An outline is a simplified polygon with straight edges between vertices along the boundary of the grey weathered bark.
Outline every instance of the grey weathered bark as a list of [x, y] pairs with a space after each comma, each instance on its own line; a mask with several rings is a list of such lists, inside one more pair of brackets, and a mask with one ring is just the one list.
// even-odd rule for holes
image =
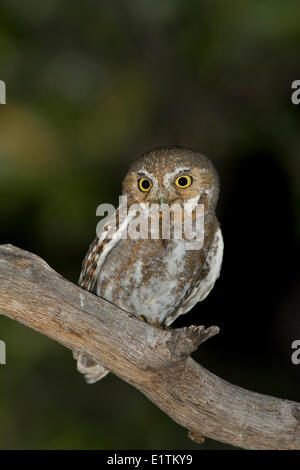
[[115, 306], [71, 283], [55, 272], [39, 257], [10, 245], [1, 245], [0, 250], [0, 313], [34, 329], [71, 349], [89, 356], [142, 392], [175, 421], [189, 430], [189, 436], [200, 443], [203, 435], [232, 445], [250, 449], [300, 449], [300, 404], [291, 401], [255, 393], [230, 384], [206, 370], [188, 356], [199, 344], [218, 332], [218, 328], [193, 327], [169, 330], [161, 330], [136, 319]]

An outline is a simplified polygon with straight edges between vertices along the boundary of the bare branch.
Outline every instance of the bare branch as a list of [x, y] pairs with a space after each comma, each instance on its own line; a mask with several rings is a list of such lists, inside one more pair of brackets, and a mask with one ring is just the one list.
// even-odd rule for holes
[[59, 275], [37, 256], [9, 245], [1, 245], [0, 250], [0, 312], [5, 315], [28, 326], [73, 350], [92, 358], [141, 391], [175, 421], [189, 430], [189, 436], [201, 443], [204, 436], [244, 448], [255, 449], [300, 449], [300, 404], [290, 401], [255, 393], [230, 384], [206, 370], [188, 356], [204, 341], [218, 332], [218, 327], [195, 327], [161, 330], [136, 319], [113, 305], [69, 282]]

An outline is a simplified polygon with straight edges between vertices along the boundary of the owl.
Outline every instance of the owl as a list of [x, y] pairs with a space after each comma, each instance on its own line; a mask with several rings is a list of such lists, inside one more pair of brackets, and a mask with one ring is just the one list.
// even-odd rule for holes
[[[206, 157], [195, 151], [177, 147], [169, 147], [154, 150], [146, 153], [130, 167], [123, 181], [123, 196], [127, 196], [128, 208], [137, 203], [142, 208], [154, 204], [166, 204], [171, 207], [175, 204], [183, 205], [190, 202], [201, 204], [204, 209], [204, 238], [200, 249], [188, 249], [188, 240], [184, 238], [174, 238], [167, 239], [162, 237], [134, 239], [129, 237], [115, 237], [109, 236], [111, 225], [110, 220], [91, 245], [83, 262], [79, 285], [135, 316], [154, 325], [169, 327], [175, 319], [191, 310], [194, 305], [207, 297], [220, 273], [223, 254], [223, 238], [215, 212], [219, 191], [219, 181], [217, 173], [211, 161]], [[80, 354], [74, 353], [74, 357], [77, 361], [77, 369], [84, 374], [87, 382], [93, 383], [105, 376], [109, 372], [99, 364]], [[117, 226], [117, 231], [130, 223], [130, 216]]]

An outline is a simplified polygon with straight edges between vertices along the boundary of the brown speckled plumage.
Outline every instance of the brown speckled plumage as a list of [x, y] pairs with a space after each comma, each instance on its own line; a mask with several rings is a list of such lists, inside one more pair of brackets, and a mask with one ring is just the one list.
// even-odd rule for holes
[[[170, 206], [177, 204], [183, 205], [188, 200], [204, 204], [205, 222], [204, 244], [200, 250], [186, 250], [186, 240], [176, 240], [171, 237], [162, 243], [161, 239], [123, 239], [113, 243], [110, 234], [111, 220], [104, 229], [108, 233], [101, 240], [97, 237], [90, 247], [83, 263], [79, 284], [134, 315], [154, 324], [169, 325], [180, 315], [186, 313], [199, 301], [203, 300], [211, 290], [219, 274], [222, 260], [223, 246], [222, 236], [215, 213], [215, 209], [219, 192], [219, 182], [216, 170], [208, 158], [194, 151], [175, 147], [155, 149], [145, 154], [130, 167], [123, 181], [123, 195], [128, 196], [128, 206], [137, 203], [159, 203], [166, 202]], [[78, 359], [78, 369], [86, 375], [87, 382], [93, 383], [108, 373], [101, 366], [91, 362], [81, 355]], [[183, 189], [176, 186], [175, 181], [178, 175], [190, 175], [193, 184]], [[151, 190], [142, 193], [137, 184], [142, 176], [152, 182]]]

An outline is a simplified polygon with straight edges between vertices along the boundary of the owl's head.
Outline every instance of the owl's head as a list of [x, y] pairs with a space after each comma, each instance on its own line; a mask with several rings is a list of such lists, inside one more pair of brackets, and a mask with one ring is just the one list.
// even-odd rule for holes
[[196, 202], [204, 204], [205, 211], [213, 211], [217, 202], [219, 190], [219, 181], [217, 173], [211, 161], [206, 157], [195, 151], [178, 147], [168, 147], [153, 150], [146, 153], [137, 161], [132, 165], [123, 181], [123, 193], [128, 195], [133, 203], [139, 203], [143, 202], [163, 204], [183, 203], [192, 199]]

